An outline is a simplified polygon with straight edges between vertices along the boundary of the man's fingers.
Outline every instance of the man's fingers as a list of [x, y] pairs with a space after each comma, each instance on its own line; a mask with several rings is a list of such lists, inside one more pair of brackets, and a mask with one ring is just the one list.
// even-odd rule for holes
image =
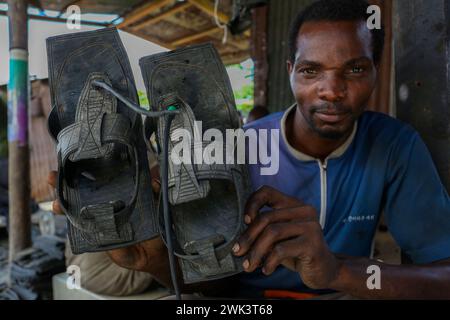
[[56, 214], [60, 214], [60, 215], [64, 214], [62, 209], [58, 200], [54, 200], [56, 201], [53, 201], [52, 206], [52, 212]]
[[254, 220], [260, 209], [266, 206], [273, 207], [271, 208], [277, 209], [275, 204], [280, 196], [279, 195], [279, 191], [271, 187], [267, 186], [261, 186], [258, 190], [251, 194], [247, 201], [245, 208], [245, 222], [249, 223]]
[[264, 258], [268, 256], [274, 247], [279, 241], [286, 240], [290, 238], [302, 236], [308, 228], [307, 223], [290, 221], [288, 222], [270, 224], [258, 238], [250, 250], [246, 258], [247, 262], [243, 264], [246, 266], [245, 271], [252, 272], [261, 265]]
[[146, 271], [150, 263], [156, 264], [162, 261], [155, 261], [148, 257], [161, 257], [161, 253], [167, 252], [164, 243], [159, 236], [157, 238], [146, 240], [136, 244], [125, 247], [115, 249], [107, 251], [106, 252], [113, 262], [122, 267], [134, 270], [142, 271]]
[[158, 194], [160, 192], [161, 184], [159, 180], [155, 178], [152, 178], [151, 183], [152, 189], [155, 194]]
[[112, 250], [106, 251], [111, 260], [118, 265], [125, 268], [137, 270], [143, 267], [137, 263], [139, 260], [139, 250], [137, 245], [133, 245], [133, 246], [114, 249]]
[[286, 222], [295, 220], [299, 222], [316, 221], [318, 219], [316, 211], [312, 207], [306, 206], [301, 207], [288, 208], [270, 211], [259, 214], [253, 221], [244, 233], [242, 234], [237, 243], [233, 248], [233, 252], [238, 256], [246, 254], [260, 234], [264, 231], [267, 226], [274, 223]]
[[151, 183], [152, 189], [155, 194], [157, 194], [160, 192], [161, 186], [159, 170], [159, 165], [155, 165], [150, 169], [151, 177]]
[[57, 175], [57, 171], [50, 171], [48, 175], [47, 180], [48, 184], [54, 188], [56, 188]]
[[[54, 188], [56, 188], [57, 175], [57, 171], [50, 171], [48, 175], [47, 180], [48, 184]], [[58, 200], [54, 200], [52, 204], [52, 212], [55, 214], [60, 214], [58, 215], [64, 214], [60, 204]]]
[[[266, 258], [263, 265], [262, 271], [265, 275], [269, 275], [274, 272], [277, 267], [281, 264], [286, 261], [295, 261], [296, 257], [300, 255], [302, 248], [302, 238], [297, 238], [282, 242], [274, 246], [273, 250], [270, 253]], [[293, 271], [295, 271], [295, 262], [291, 263], [288, 263], [288, 265], [284, 265]]]
[[287, 208], [302, 205], [302, 202], [294, 198], [285, 195], [279, 191], [271, 187], [267, 186], [262, 186], [250, 196], [246, 203], [244, 220], [248, 224], [255, 219], [260, 209], [266, 206], [276, 209]]

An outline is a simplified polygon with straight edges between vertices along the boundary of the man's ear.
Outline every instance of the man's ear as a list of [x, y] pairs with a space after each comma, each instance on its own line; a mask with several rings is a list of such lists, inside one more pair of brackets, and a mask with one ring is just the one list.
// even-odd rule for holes
[[294, 64], [289, 60], [287, 60], [286, 63], [287, 69], [289, 76], [290, 76], [293, 70]]

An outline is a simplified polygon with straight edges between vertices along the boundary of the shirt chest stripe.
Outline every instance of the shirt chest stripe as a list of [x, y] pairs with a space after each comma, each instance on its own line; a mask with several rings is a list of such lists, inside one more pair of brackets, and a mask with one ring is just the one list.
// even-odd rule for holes
[[319, 221], [322, 228], [323, 229], [325, 228], [327, 209], [327, 159], [323, 162], [317, 160], [320, 170], [320, 184], [321, 201], [320, 214]]

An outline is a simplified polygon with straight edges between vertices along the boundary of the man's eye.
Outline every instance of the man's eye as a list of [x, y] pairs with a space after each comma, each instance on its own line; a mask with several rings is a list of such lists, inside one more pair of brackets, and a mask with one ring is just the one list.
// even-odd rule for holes
[[355, 66], [356, 67], [352, 67], [349, 71], [349, 73], [361, 73], [365, 70], [361, 67]]
[[312, 68], [303, 68], [298, 71], [301, 73], [307, 75], [315, 75], [317, 74], [317, 70], [316, 70]]

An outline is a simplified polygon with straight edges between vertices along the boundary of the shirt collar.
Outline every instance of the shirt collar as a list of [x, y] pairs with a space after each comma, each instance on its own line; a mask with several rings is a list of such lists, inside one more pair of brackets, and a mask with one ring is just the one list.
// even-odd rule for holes
[[[297, 105], [294, 104], [286, 110], [281, 119], [281, 128], [282, 138], [290, 153], [297, 159], [303, 161], [317, 161], [318, 159], [306, 154], [299, 151], [290, 145], [287, 139], [286, 134], [286, 124], [287, 118], [290, 113], [294, 111]], [[357, 120], [354, 125], [353, 130], [351, 134], [344, 143], [332, 152], [327, 158], [328, 159], [338, 158], [343, 155], [350, 145], [354, 139], [357, 129], [357, 124], [358, 126]]]

